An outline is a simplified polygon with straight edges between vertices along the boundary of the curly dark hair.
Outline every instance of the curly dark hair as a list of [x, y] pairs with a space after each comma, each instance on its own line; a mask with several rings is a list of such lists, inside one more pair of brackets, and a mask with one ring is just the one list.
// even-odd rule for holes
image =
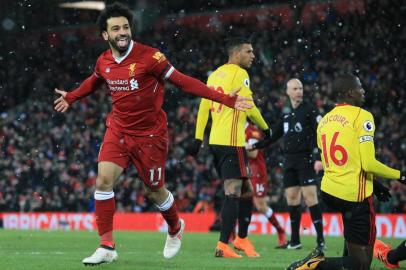
[[101, 34], [103, 31], [107, 31], [107, 21], [109, 18], [116, 17], [126, 17], [130, 25], [131, 28], [133, 24], [133, 14], [130, 9], [126, 6], [118, 2], [116, 2], [112, 4], [107, 6], [106, 7], [99, 15], [99, 16], [97, 20], [97, 24]]

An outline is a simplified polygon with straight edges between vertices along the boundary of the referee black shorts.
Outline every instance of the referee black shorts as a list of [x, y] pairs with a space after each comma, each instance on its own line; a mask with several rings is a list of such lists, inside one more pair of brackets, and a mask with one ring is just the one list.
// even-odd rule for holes
[[214, 161], [217, 171], [219, 175], [222, 180], [231, 179], [246, 179], [249, 177], [249, 173], [248, 158], [246, 152], [245, 147], [228, 146], [218, 145], [210, 145], [210, 150], [214, 157]]
[[318, 181], [317, 175], [314, 170], [314, 162], [312, 157], [310, 153], [298, 153], [300, 154], [285, 155], [284, 169], [284, 188], [287, 188], [297, 186], [304, 186], [317, 185]]
[[344, 237], [347, 242], [365, 246], [369, 245], [373, 246], [376, 238], [375, 213], [373, 202], [373, 196], [368, 197], [361, 202], [352, 202], [340, 199], [322, 191], [321, 193], [323, 201], [331, 210], [340, 212], [342, 216], [344, 229]]

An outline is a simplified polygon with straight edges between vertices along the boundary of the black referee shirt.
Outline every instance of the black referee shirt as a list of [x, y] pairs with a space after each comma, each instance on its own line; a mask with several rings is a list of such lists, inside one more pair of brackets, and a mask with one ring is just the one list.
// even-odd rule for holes
[[283, 136], [283, 152], [288, 155], [302, 153], [307, 153], [312, 154], [314, 149], [317, 148], [316, 135], [317, 126], [322, 117], [319, 111], [316, 107], [304, 102], [302, 102], [296, 109], [291, 108], [290, 112], [282, 114], [282, 118], [277, 125], [272, 127], [273, 133], [271, 141], [275, 141]]

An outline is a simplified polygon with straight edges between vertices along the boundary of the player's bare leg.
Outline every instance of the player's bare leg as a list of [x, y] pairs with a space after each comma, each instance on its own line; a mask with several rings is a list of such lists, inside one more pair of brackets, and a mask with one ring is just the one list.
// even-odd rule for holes
[[157, 206], [168, 225], [168, 232], [165, 245], [163, 251], [163, 256], [167, 259], [174, 257], [179, 251], [181, 247], [181, 242], [185, 226], [185, 222], [179, 218], [175, 202], [172, 193], [168, 191], [165, 187], [161, 187], [157, 189], [152, 189], [145, 186], [147, 192], [146, 197], [150, 200]]
[[265, 215], [270, 223], [274, 226], [277, 231], [278, 241], [278, 246], [282, 246], [286, 244], [286, 233], [285, 231], [279, 223], [272, 208], [268, 205], [268, 199], [265, 197], [255, 197], [254, 195], [254, 204], [257, 210], [261, 213]]
[[113, 218], [115, 210], [115, 202], [113, 188], [115, 181], [123, 171], [123, 168], [112, 162], [103, 161], [98, 163], [98, 175], [96, 181], [96, 190], [94, 194], [95, 202], [95, 214], [98, 231], [100, 238], [100, 245], [93, 254], [82, 261], [85, 265], [96, 265], [104, 263], [109, 263], [117, 260], [118, 256], [115, 248], [115, 244], [113, 238]]

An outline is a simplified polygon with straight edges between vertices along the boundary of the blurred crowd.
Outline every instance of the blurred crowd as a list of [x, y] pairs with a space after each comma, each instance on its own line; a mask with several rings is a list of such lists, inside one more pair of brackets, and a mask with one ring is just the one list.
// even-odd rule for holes
[[[323, 114], [334, 106], [331, 94], [331, 81], [339, 72], [352, 72], [359, 76], [366, 91], [366, 108], [375, 115], [376, 127], [375, 142], [378, 159], [391, 167], [405, 168], [406, 144], [406, 113], [404, 83], [406, 76], [404, 67], [406, 32], [399, 8], [384, 1], [366, 1], [364, 12], [340, 17], [332, 9], [325, 20], [304, 26], [299, 22], [292, 28], [284, 28], [276, 17], [266, 22], [251, 20], [222, 26], [215, 31], [205, 32], [184, 26], [170, 25], [163, 31], [147, 31], [133, 38], [143, 43], [160, 48], [177, 69], [205, 81], [210, 72], [228, 60], [223, 48], [224, 40], [229, 35], [253, 35], [256, 62], [249, 71], [255, 101], [269, 123], [275, 123], [281, 112], [290, 108], [285, 92], [285, 81], [295, 76], [303, 81], [306, 99], [316, 104]], [[96, 179], [98, 150], [105, 130], [104, 120], [111, 107], [108, 90], [104, 87], [91, 96], [78, 102], [63, 115], [53, 111], [54, 88], [72, 89], [91, 73], [97, 57], [107, 46], [102, 42], [87, 42], [86, 31], [60, 34], [54, 39], [47, 33], [25, 36], [24, 41], [1, 43], [0, 65], [5, 68], [0, 69], [0, 105], [0, 211], [93, 211], [93, 185]], [[168, 115], [170, 147], [166, 168], [166, 183], [175, 196], [180, 211], [205, 211], [216, 206], [221, 193], [221, 182], [217, 177], [209, 151], [204, 147], [197, 159], [188, 156], [186, 150], [193, 137], [199, 99], [188, 95], [168, 84], [164, 108]], [[121, 176], [115, 189], [118, 211], [142, 212], [157, 210], [145, 198], [141, 182], [132, 166]], [[272, 207], [278, 211], [286, 211], [282, 183], [283, 160], [279, 143], [266, 150], [271, 187], [269, 195]], [[406, 212], [406, 189], [395, 181], [386, 181], [386, 185], [391, 187], [392, 199], [387, 203], [377, 204], [378, 212]]]

